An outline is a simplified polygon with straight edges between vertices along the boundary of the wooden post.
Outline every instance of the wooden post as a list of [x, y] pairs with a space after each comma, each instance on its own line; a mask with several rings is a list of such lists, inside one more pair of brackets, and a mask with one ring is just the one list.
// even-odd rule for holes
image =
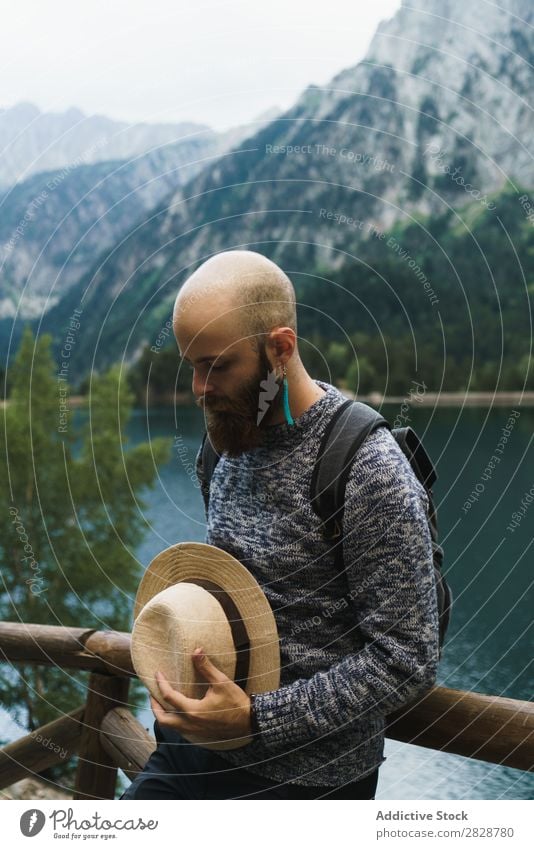
[[108, 712], [103, 719], [101, 729], [101, 742], [115, 764], [122, 769], [132, 781], [143, 768], [150, 755], [156, 748], [156, 741], [126, 707], [116, 707]]
[[116, 765], [101, 744], [100, 729], [103, 718], [109, 710], [127, 701], [129, 684], [129, 678], [92, 673], [89, 680], [88, 693], [79, 750], [79, 756], [73, 799], [114, 799], [117, 771]]

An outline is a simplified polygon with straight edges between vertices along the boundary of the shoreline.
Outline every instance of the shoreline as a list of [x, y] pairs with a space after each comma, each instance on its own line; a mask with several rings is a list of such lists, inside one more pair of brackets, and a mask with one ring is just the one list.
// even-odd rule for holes
[[[405, 396], [389, 395], [385, 396], [377, 392], [357, 395], [349, 390], [338, 387], [347, 398], [356, 399], [375, 407], [384, 404], [406, 404], [410, 406], [467, 407], [476, 407], [519, 405], [525, 407], [534, 407], [534, 391], [482, 392], [427, 392], [422, 395], [409, 394]], [[134, 409], [149, 409], [168, 406], [194, 406], [194, 400], [191, 393], [170, 393], [159, 396], [152, 396], [147, 404], [140, 405], [134, 404]], [[67, 403], [73, 408], [79, 408], [87, 405], [88, 396], [70, 396]], [[0, 401], [0, 407], [8, 405], [9, 401]]]
[[[348, 398], [354, 398], [375, 407], [381, 404], [408, 404], [412, 406], [449, 406], [453, 407], [470, 406], [506, 406], [511, 405], [534, 406], [534, 391], [514, 391], [494, 393], [490, 392], [427, 392], [423, 395], [409, 395], [405, 396], [389, 395], [385, 396], [377, 392], [359, 395], [348, 390], [339, 387], [340, 391]], [[191, 393], [169, 393], [169, 394], [151, 398], [149, 403], [137, 408], [148, 409], [164, 406], [194, 406], [194, 400]], [[87, 400], [85, 396], [74, 396], [68, 400], [72, 406], [83, 406]]]
[[[454, 407], [469, 406], [507, 406], [511, 404], [523, 406], [534, 406], [534, 391], [513, 391], [493, 393], [489, 392], [427, 392], [423, 395], [393, 396], [384, 396], [379, 393], [374, 393], [358, 396], [358, 399], [373, 406], [381, 404], [398, 404], [407, 403], [411, 406], [450, 406]], [[355, 398], [355, 393], [351, 393], [347, 390], [340, 390], [348, 397]]]

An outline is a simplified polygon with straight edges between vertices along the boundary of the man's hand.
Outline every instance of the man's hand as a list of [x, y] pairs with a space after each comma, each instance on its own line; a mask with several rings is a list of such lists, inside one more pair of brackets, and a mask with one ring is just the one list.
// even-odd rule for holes
[[155, 716], [162, 726], [173, 728], [183, 735], [194, 734], [197, 740], [208, 742], [236, 740], [251, 735], [250, 712], [250, 697], [236, 684], [215, 666], [204, 653], [202, 649], [196, 648], [192, 656], [196, 669], [209, 684], [206, 694], [202, 699], [192, 699], [173, 689], [164, 675], [158, 671], [156, 677], [161, 692], [167, 703], [173, 705], [173, 709], [164, 708], [157, 700], [150, 696], [151, 705]]

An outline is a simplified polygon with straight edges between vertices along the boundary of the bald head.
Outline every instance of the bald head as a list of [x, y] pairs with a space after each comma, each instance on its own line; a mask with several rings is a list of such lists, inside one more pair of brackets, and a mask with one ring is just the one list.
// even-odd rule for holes
[[175, 335], [181, 321], [189, 322], [192, 315], [211, 323], [217, 321], [223, 315], [227, 328], [232, 330], [236, 339], [249, 339], [253, 345], [257, 337], [262, 337], [275, 327], [289, 327], [296, 332], [296, 300], [293, 285], [284, 272], [273, 262], [257, 252], [244, 250], [233, 250], [217, 254], [201, 265], [185, 282], [179, 292], [175, 302], [173, 320]]

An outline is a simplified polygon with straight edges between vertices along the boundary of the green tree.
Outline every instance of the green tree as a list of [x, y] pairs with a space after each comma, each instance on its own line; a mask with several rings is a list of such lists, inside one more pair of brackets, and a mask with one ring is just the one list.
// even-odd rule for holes
[[134, 394], [137, 402], [141, 405], [158, 401], [158, 397], [168, 395], [174, 392], [192, 392], [191, 382], [191, 374], [188, 367], [180, 362], [179, 355], [175, 344], [170, 344], [154, 352], [146, 345], [137, 361], [130, 369], [128, 376], [128, 383]]
[[369, 359], [365, 356], [360, 356], [353, 360], [347, 371], [345, 380], [347, 389], [360, 395], [369, 393], [375, 391], [380, 391], [379, 384], [376, 372]]
[[[0, 478], [5, 482], [0, 493], [0, 560], [1, 564], [0, 619], [12, 621], [100, 629], [130, 630], [133, 599], [142, 570], [134, 554], [147, 527], [142, 489], [154, 484], [158, 465], [170, 459], [170, 440], [161, 438], [130, 448], [126, 428], [131, 414], [133, 397], [118, 366], [91, 380], [88, 415], [82, 427], [75, 427], [68, 409], [69, 386], [56, 378], [49, 334], [34, 340], [32, 332], [26, 328], [12, 370], [11, 400], [0, 412], [3, 439], [0, 454]], [[30, 732], [84, 701], [87, 673], [49, 666], [0, 663], [1, 700], [15, 720]], [[130, 703], [139, 704], [145, 689], [135, 680], [130, 687]], [[73, 763], [54, 768], [53, 778], [72, 773]]]
[[353, 353], [348, 344], [336, 341], [332, 341], [328, 346], [326, 356], [327, 361], [331, 376], [330, 380], [333, 384], [338, 385], [343, 382], [349, 365], [353, 357]]

